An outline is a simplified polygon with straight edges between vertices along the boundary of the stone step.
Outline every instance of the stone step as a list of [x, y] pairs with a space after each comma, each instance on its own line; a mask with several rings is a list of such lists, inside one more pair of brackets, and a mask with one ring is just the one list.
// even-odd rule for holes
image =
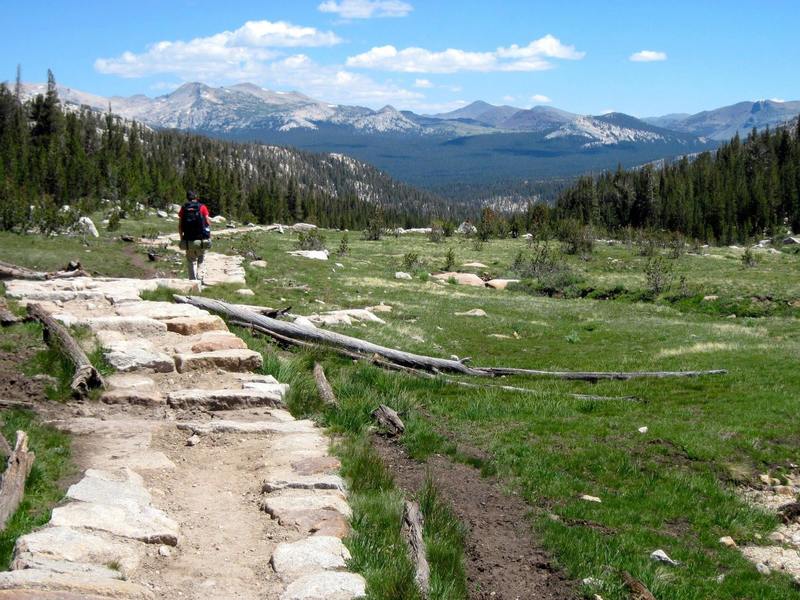
[[280, 600], [351, 600], [366, 597], [366, 580], [361, 576], [353, 573], [329, 571], [310, 574], [301, 577], [289, 584], [284, 592], [280, 597]]
[[68, 488], [66, 498], [100, 504], [125, 505], [131, 502], [141, 507], [148, 507], [151, 501], [150, 493], [145, 489], [143, 480], [141, 476], [127, 468], [123, 468], [114, 471], [108, 470], [88, 469], [82, 479]]
[[217, 419], [207, 422], [177, 423], [177, 429], [191, 431], [200, 435], [205, 435], [217, 433], [261, 434], [280, 433], [308, 433], [314, 431], [315, 427], [314, 422], [305, 420], [288, 422], [266, 421], [245, 422]]
[[39, 569], [22, 569], [0, 573], [0, 600], [90, 600], [114, 598], [129, 600], [154, 600], [153, 594], [145, 588], [127, 581], [107, 578], [89, 579], [81, 575], [56, 573]]
[[351, 555], [340, 539], [332, 536], [313, 536], [293, 542], [285, 542], [278, 544], [273, 553], [270, 560], [272, 567], [279, 576], [286, 581], [294, 579], [306, 574], [322, 571], [344, 569]]
[[109, 363], [119, 372], [142, 371], [142, 370], [165, 373], [175, 371], [175, 362], [172, 357], [158, 350], [148, 341], [144, 339], [130, 340], [108, 342], [104, 343], [104, 354]]
[[174, 546], [178, 544], [178, 525], [163, 512], [152, 507], [141, 507], [132, 502], [114, 505], [75, 501], [52, 510], [51, 524], [55, 526], [72, 527], [80, 527], [95, 531], [103, 531], [123, 537], [148, 543], [156, 543]]
[[15, 556], [32, 556], [41, 560], [78, 562], [99, 565], [117, 564], [124, 575], [128, 576], [137, 569], [145, 553], [145, 547], [142, 543], [123, 539], [96, 532], [68, 527], [50, 526], [19, 537], [15, 546]]
[[181, 341], [175, 344], [172, 348], [173, 354], [185, 354], [211, 352], [215, 351], [237, 349], [246, 349], [247, 345], [243, 340], [234, 334], [227, 331], [218, 331], [209, 331], [193, 336], [187, 336], [187, 339]]
[[122, 304], [116, 307], [115, 312], [120, 316], [136, 316], [145, 317], [158, 320], [163, 320], [186, 317], [196, 317], [208, 315], [207, 312], [192, 305], [186, 304], [178, 304], [169, 302], [151, 301], [139, 301]]
[[40, 556], [27, 553], [18, 553], [10, 565], [13, 570], [24, 569], [38, 569], [58, 574], [70, 574], [80, 576], [87, 579], [126, 579], [122, 572], [107, 566], [81, 562], [48, 559]]
[[156, 406], [163, 405], [165, 401], [163, 397], [160, 393], [154, 391], [150, 391], [134, 388], [119, 388], [105, 391], [99, 399], [106, 404], [126, 404], [142, 406]]
[[144, 337], [145, 338], [164, 334], [168, 328], [164, 322], [142, 316], [100, 316], [86, 319], [79, 319], [76, 324], [86, 326], [90, 328], [92, 332], [105, 331], [114, 331], [122, 333], [130, 338], [137, 337]]
[[286, 490], [275, 494], [264, 495], [261, 506], [264, 511], [282, 523], [287, 521], [291, 522], [296, 517], [296, 513], [301, 513], [309, 511], [330, 510], [337, 511], [347, 518], [351, 517], [351, 510], [344, 495], [339, 492], [328, 491], [318, 493], [307, 491]]
[[254, 381], [246, 381], [242, 383], [242, 388], [246, 390], [257, 390], [276, 394], [283, 398], [287, 395], [290, 387], [288, 384], [276, 383], [266, 383]]
[[168, 331], [187, 336], [194, 335], [210, 331], [228, 331], [226, 324], [219, 316], [215, 315], [206, 314], [201, 316], [181, 317], [173, 318], [161, 321], [166, 327]]
[[343, 480], [339, 475], [333, 474], [324, 474], [302, 475], [297, 473], [290, 469], [275, 469], [264, 482], [262, 486], [262, 492], [269, 493], [280, 491], [286, 489], [309, 489], [346, 491], [346, 487]]
[[197, 406], [212, 410], [227, 410], [251, 407], [283, 407], [282, 397], [277, 393], [269, 391], [234, 389], [211, 390], [207, 389], [184, 389], [168, 393], [167, 403], [174, 408], [189, 408]]
[[263, 360], [260, 353], [250, 350], [242, 349], [238, 350], [224, 350], [191, 354], [182, 354], [175, 356], [175, 363], [180, 373], [197, 370], [204, 370], [209, 371], [220, 368], [227, 371], [238, 372], [254, 371], [262, 366]]

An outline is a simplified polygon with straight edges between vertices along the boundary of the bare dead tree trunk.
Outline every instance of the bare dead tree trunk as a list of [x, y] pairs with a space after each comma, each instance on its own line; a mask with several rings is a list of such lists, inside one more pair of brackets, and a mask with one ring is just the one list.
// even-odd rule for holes
[[399, 435], [403, 433], [405, 428], [404, 424], [396, 412], [391, 408], [382, 404], [370, 414], [380, 425], [384, 427], [391, 436]]
[[75, 340], [64, 326], [53, 318], [38, 304], [28, 304], [28, 311], [31, 316], [42, 323], [44, 330], [44, 338], [46, 343], [57, 348], [66, 355], [75, 368], [75, 372], [70, 386], [75, 396], [80, 398], [86, 396], [91, 388], [104, 388], [105, 384], [102, 377]]
[[27, 445], [28, 441], [27, 434], [23, 431], [17, 431], [15, 446], [8, 459], [7, 466], [0, 483], [0, 530], [4, 530], [9, 519], [17, 509], [24, 495], [25, 485], [26, 480], [31, 470], [35, 457], [34, 453], [30, 452]]
[[69, 268], [63, 270], [52, 272], [42, 272], [36, 271], [23, 267], [0, 261], [0, 280], [7, 279], [47, 280], [48, 279], [88, 276], [90, 274], [80, 268], [78, 262], [78, 268], [73, 269]]
[[336, 407], [338, 405], [338, 401], [329, 382], [328, 381], [321, 363], [315, 363], [313, 371], [315, 381], [318, 392], [321, 398], [325, 404]]
[[240, 323], [250, 325], [269, 333], [289, 338], [347, 350], [368, 356], [376, 354], [395, 364], [436, 373], [443, 372], [457, 373], [474, 376], [493, 377], [509, 375], [522, 375], [526, 376], [595, 382], [601, 380], [626, 380], [642, 378], [696, 377], [700, 376], [726, 374], [727, 370], [683, 371], [600, 372], [555, 371], [498, 367], [470, 367], [461, 361], [425, 356], [389, 348], [337, 333], [319, 329], [304, 327], [267, 317], [225, 302], [201, 297], [175, 295], [176, 302], [191, 304], [200, 308], [221, 314]]
[[402, 532], [408, 544], [411, 558], [415, 568], [415, 580], [423, 598], [428, 598], [430, 590], [430, 571], [426, 556], [425, 546], [423, 536], [423, 516], [417, 503], [406, 501], [404, 505]]

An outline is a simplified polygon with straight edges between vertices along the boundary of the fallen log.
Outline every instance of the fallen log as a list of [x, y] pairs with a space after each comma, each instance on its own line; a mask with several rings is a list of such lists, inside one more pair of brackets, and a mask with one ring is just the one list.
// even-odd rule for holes
[[331, 331], [314, 328], [305, 327], [264, 316], [228, 303], [203, 297], [175, 295], [176, 302], [191, 304], [200, 308], [221, 314], [240, 322], [256, 325], [287, 337], [329, 346], [338, 346], [367, 355], [377, 354], [390, 360], [395, 363], [415, 367], [474, 375], [483, 374], [457, 361], [420, 355], [385, 347]]
[[49, 345], [57, 348], [68, 358], [75, 368], [75, 372], [71, 382], [70, 387], [74, 395], [79, 398], [85, 397], [90, 389], [106, 387], [102, 377], [73, 337], [65, 327], [51, 316], [38, 304], [29, 304], [27, 308], [31, 317], [42, 323], [44, 340]]
[[535, 377], [595, 382], [601, 380], [628, 380], [640, 378], [685, 378], [726, 374], [728, 370], [722, 369], [691, 371], [645, 371], [623, 372], [558, 371], [499, 367], [475, 367], [475, 369], [486, 375], [495, 376], [521, 375]]
[[7, 279], [48, 280], [48, 279], [90, 276], [90, 274], [81, 268], [79, 262], [77, 268], [70, 268], [71, 264], [66, 268], [60, 271], [48, 272], [42, 272], [0, 261], [0, 280]]
[[27, 434], [23, 431], [17, 431], [15, 446], [8, 459], [7, 466], [0, 483], [0, 530], [4, 530], [9, 519], [15, 512], [23, 498], [26, 480], [31, 470], [35, 457], [34, 453], [29, 451], [27, 446], [28, 440]]
[[342, 348], [364, 355], [376, 354], [396, 364], [418, 369], [423, 369], [434, 373], [445, 372], [457, 373], [474, 376], [491, 377], [516, 375], [596, 382], [600, 380], [625, 380], [644, 378], [694, 377], [725, 374], [728, 370], [681, 371], [602, 372], [556, 371], [498, 367], [469, 367], [461, 360], [444, 359], [411, 353], [385, 347], [349, 336], [325, 330], [305, 327], [267, 317], [228, 303], [203, 297], [174, 295], [175, 300], [180, 303], [188, 303], [203, 309], [221, 314], [242, 324], [257, 326], [272, 333], [288, 338], [334, 347]]
[[320, 363], [315, 363], [313, 370], [314, 377], [317, 389], [320, 396], [324, 403], [334, 407], [338, 406], [338, 401], [330, 384], [327, 379], [323, 368]]
[[406, 427], [396, 412], [391, 408], [382, 404], [370, 414], [391, 436], [401, 435], [404, 431]]
[[406, 501], [404, 505], [402, 531], [408, 545], [415, 571], [415, 581], [423, 598], [428, 598], [430, 590], [430, 572], [423, 536], [423, 516], [417, 503]]

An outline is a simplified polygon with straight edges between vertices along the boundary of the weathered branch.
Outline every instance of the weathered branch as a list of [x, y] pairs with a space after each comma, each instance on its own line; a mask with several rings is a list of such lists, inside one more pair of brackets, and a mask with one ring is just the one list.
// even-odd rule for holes
[[17, 431], [15, 446], [8, 459], [7, 466], [0, 483], [0, 530], [4, 530], [9, 519], [15, 512], [23, 498], [26, 480], [31, 470], [35, 457], [34, 453], [29, 451], [27, 444], [28, 440], [27, 435], [24, 431]]
[[72, 262], [67, 268], [63, 270], [52, 272], [42, 272], [0, 261], [0, 279], [17, 279], [40, 280], [74, 277], [89, 276], [89, 273], [80, 268], [79, 262], [77, 268], [71, 268]]
[[28, 304], [28, 311], [31, 316], [43, 324], [45, 342], [49, 345], [57, 347], [70, 361], [75, 366], [75, 372], [70, 386], [75, 397], [85, 397], [92, 388], [104, 388], [105, 384], [101, 375], [93, 365], [79, 345], [64, 326], [50, 315], [38, 304]]
[[338, 401], [330, 384], [327, 379], [323, 368], [320, 363], [315, 363], [313, 371], [315, 382], [319, 394], [324, 403], [331, 406], [338, 406]]
[[404, 431], [406, 427], [396, 412], [391, 408], [382, 404], [370, 414], [391, 436], [401, 435]]
[[411, 558], [415, 568], [415, 580], [423, 598], [428, 598], [430, 590], [430, 571], [426, 556], [426, 551], [423, 536], [423, 516], [417, 503], [406, 501], [404, 505], [402, 532], [408, 544]]
[[6, 460], [11, 454], [12, 450], [8, 442], [5, 437], [0, 432], [0, 456]]
[[498, 367], [470, 367], [458, 360], [445, 359], [410, 353], [382, 346], [356, 338], [325, 330], [305, 327], [267, 317], [229, 303], [201, 297], [175, 295], [176, 301], [191, 304], [207, 310], [219, 313], [241, 324], [246, 324], [282, 337], [343, 349], [363, 355], [377, 355], [395, 364], [436, 373], [445, 372], [457, 373], [474, 376], [493, 377], [509, 375], [522, 375], [536, 377], [596, 382], [600, 380], [627, 380], [640, 378], [696, 377], [700, 376], [726, 374], [727, 370], [685, 371], [598, 372], [555, 371]]

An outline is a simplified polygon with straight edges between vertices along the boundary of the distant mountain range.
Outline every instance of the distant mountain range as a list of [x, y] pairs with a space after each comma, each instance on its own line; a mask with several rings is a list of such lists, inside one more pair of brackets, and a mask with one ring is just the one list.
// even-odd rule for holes
[[[61, 86], [58, 93], [66, 105], [87, 105], [97, 110], [107, 110], [153, 127], [184, 129], [224, 138], [288, 145], [319, 152], [344, 153], [373, 164], [406, 181], [443, 190], [454, 184], [486, 184], [506, 180], [531, 180], [573, 176], [581, 172], [641, 164], [650, 161], [694, 153], [715, 147], [718, 142], [754, 128], [775, 127], [800, 114], [800, 102], [745, 102], [693, 115], [675, 114], [640, 119], [624, 114], [578, 115], [544, 105], [525, 109], [509, 106], [497, 106], [479, 101], [449, 113], [422, 115], [388, 106], [379, 109], [326, 103], [295, 92], [275, 92], [247, 83], [224, 87], [212, 87], [199, 83], [188, 83], [168, 94], [153, 99], [143, 95], [105, 98]], [[43, 92], [44, 85], [24, 85], [27, 96]]]

